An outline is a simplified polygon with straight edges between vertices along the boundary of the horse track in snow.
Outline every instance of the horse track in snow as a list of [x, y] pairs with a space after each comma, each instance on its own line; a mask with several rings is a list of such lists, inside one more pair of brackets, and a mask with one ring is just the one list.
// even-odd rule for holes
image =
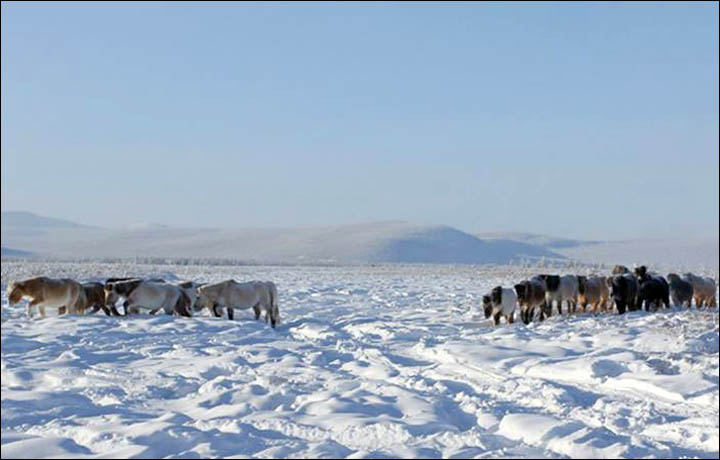
[[[348, 267], [232, 267], [2, 262], [2, 458], [67, 456], [78, 457], [389, 457], [718, 457], [718, 312], [674, 309], [655, 313], [635, 312], [622, 316], [582, 314], [551, 318], [543, 323], [490, 326], [479, 306], [480, 296], [497, 284], [510, 285], [533, 271], [507, 267], [395, 265]], [[8, 309], [5, 288], [8, 280], [41, 275], [89, 280], [122, 275], [160, 276], [203, 281], [266, 279], [276, 281], [280, 292], [281, 323], [275, 331], [248, 312], [236, 312], [236, 321], [206, 316], [183, 318], [164, 316], [107, 317], [100, 314], [28, 320], [22, 308]]]

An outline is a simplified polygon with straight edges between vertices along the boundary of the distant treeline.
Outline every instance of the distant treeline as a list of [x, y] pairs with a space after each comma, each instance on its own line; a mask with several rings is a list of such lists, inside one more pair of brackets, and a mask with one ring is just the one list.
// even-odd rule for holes
[[[40, 256], [18, 257], [8, 256], [0, 259], [4, 261], [60, 262], [73, 263], [121, 263], [128, 264], [191, 266], [203, 265], [210, 266], [328, 266], [346, 266], [350, 265], [367, 266], [394, 265], [434, 265], [418, 263], [362, 262], [352, 263], [329, 260], [302, 260], [290, 262], [286, 261], [264, 261], [229, 258], [175, 257], [101, 257], [97, 258], [81, 257], [56, 257]], [[589, 267], [599, 269], [605, 269], [605, 264], [588, 264], [572, 260], [528, 257], [529, 258], [515, 259], [507, 264], [498, 264], [502, 266], [553, 268]], [[499, 265], [497, 264], [482, 264], [482, 266]], [[474, 265], [472, 264], [458, 264], [462, 265]]]

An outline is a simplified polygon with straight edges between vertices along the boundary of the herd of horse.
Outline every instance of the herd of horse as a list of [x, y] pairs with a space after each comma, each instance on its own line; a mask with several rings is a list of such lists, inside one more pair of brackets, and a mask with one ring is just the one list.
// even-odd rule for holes
[[[253, 309], [256, 321], [264, 311], [265, 320], [274, 328], [279, 320], [277, 287], [273, 282], [265, 281], [238, 282], [232, 279], [216, 283], [206, 284], [192, 281], [171, 283], [159, 278], [108, 278], [105, 283], [93, 282], [83, 284], [75, 280], [37, 277], [10, 283], [8, 287], [8, 299], [11, 306], [17, 304], [24, 298], [28, 299], [27, 314], [32, 317], [34, 307], [45, 317], [45, 307], [56, 307], [60, 315], [68, 313], [83, 314], [87, 312], [95, 313], [102, 309], [109, 316], [122, 316], [116, 307], [120, 302], [125, 316], [145, 311], [154, 314], [160, 311], [171, 315], [190, 316], [207, 308], [213, 316], [220, 317], [224, 307], [230, 320], [234, 319], [234, 310]], [[615, 308], [619, 314], [640, 309], [669, 308], [671, 304], [690, 307], [694, 301], [696, 307], [715, 307], [716, 280], [687, 273], [682, 276], [672, 273], [665, 277], [647, 270], [646, 266], [635, 267], [633, 271], [622, 265], [616, 265], [610, 276], [551, 275], [542, 274], [523, 281], [510, 288], [498, 286], [482, 297], [485, 318], [492, 318], [496, 326], [504, 316], [508, 323], [513, 323], [516, 310], [523, 323], [528, 324], [537, 318], [542, 321], [551, 315], [554, 304], [561, 315], [564, 302], [568, 313], [577, 311], [579, 305], [583, 311], [607, 312]]]
[[498, 325], [502, 316], [509, 323], [513, 323], [516, 310], [520, 318], [526, 325], [537, 318], [541, 321], [552, 315], [553, 304], [557, 307], [558, 314], [562, 314], [563, 303], [566, 304], [568, 314], [576, 312], [579, 305], [584, 312], [588, 309], [594, 313], [611, 311], [615, 308], [619, 314], [644, 308], [656, 310], [664, 306], [669, 309], [670, 305], [691, 307], [693, 299], [697, 308], [716, 306], [716, 281], [712, 278], [687, 273], [682, 276], [672, 273], [668, 274], [666, 278], [647, 269], [644, 265], [635, 267], [633, 271], [622, 265], [616, 265], [610, 276], [551, 275], [541, 274], [520, 282], [512, 288], [498, 286], [482, 297], [485, 319], [492, 317], [494, 324]]
[[216, 317], [222, 316], [221, 308], [226, 309], [229, 319], [234, 319], [234, 310], [253, 309], [257, 320], [264, 311], [266, 320], [274, 328], [279, 320], [277, 287], [273, 282], [261, 281], [238, 282], [232, 279], [216, 283], [207, 284], [190, 281], [178, 283], [171, 283], [159, 278], [146, 279], [136, 278], [109, 278], [103, 283], [96, 282], [82, 283], [68, 278], [58, 279], [43, 276], [10, 283], [8, 287], [8, 302], [12, 306], [20, 302], [23, 298], [28, 299], [27, 312], [29, 317], [33, 317], [33, 308], [37, 308], [42, 318], [46, 316], [45, 307], [57, 307], [59, 316], [69, 313], [80, 314], [95, 313], [102, 309], [109, 316], [122, 316], [116, 307], [120, 301], [125, 316], [146, 311], [153, 315], [162, 310], [166, 314], [190, 317], [206, 308]]

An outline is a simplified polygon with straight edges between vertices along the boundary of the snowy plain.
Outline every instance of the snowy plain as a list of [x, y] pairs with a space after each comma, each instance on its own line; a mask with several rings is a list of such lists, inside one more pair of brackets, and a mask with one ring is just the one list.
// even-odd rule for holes
[[[479, 308], [480, 296], [496, 285], [509, 285], [539, 271], [535, 268], [433, 265], [295, 266], [198, 266], [2, 261], [2, 458], [102, 457], [153, 458], [249, 457], [426, 458], [540, 457], [717, 458], [719, 437], [718, 312], [674, 309], [654, 313], [634, 312], [622, 316], [583, 314], [551, 318], [543, 323], [492, 326]], [[247, 312], [236, 312], [235, 322], [202, 314], [192, 318], [144, 315], [112, 318], [100, 314], [26, 319], [23, 307], [8, 308], [5, 290], [8, 281], [42, 275], [90, 281], [125, 275], [204, 281], [266, 279], [278, 283], [282, 323], [274, 330]]]

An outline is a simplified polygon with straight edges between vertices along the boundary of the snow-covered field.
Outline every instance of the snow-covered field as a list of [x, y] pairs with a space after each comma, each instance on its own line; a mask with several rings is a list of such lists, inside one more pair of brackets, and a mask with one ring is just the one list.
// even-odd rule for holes
[[[489, 326], [478, 306], [479, 296], [497, 284], [509, 285], [538, 270], [503, 267], [435, 266], [275, 267], [224, 267], [2, 262], [2, 458], [89, 457], [449, 457], [718, 457], [718, 371], [718, 311], [673, 310], [656, 313], [635, 312], [621, 316], [581, 314], [568, 318], [554, 316], [543, 324]], [[122, 275], [139, 275], [204, 281], [266, 279], [278, 283], [282, 323], [274, 331], [247, 311], [236, 313], [236, 322], [202, 315], [198, 317], [141, 316], [112, 318], [103, 315], [54, 317], [43, 320], [27, 320], [22, 308], [8, 309], [5, 289], [7, 281], [39, 275], [89, 280]]]

